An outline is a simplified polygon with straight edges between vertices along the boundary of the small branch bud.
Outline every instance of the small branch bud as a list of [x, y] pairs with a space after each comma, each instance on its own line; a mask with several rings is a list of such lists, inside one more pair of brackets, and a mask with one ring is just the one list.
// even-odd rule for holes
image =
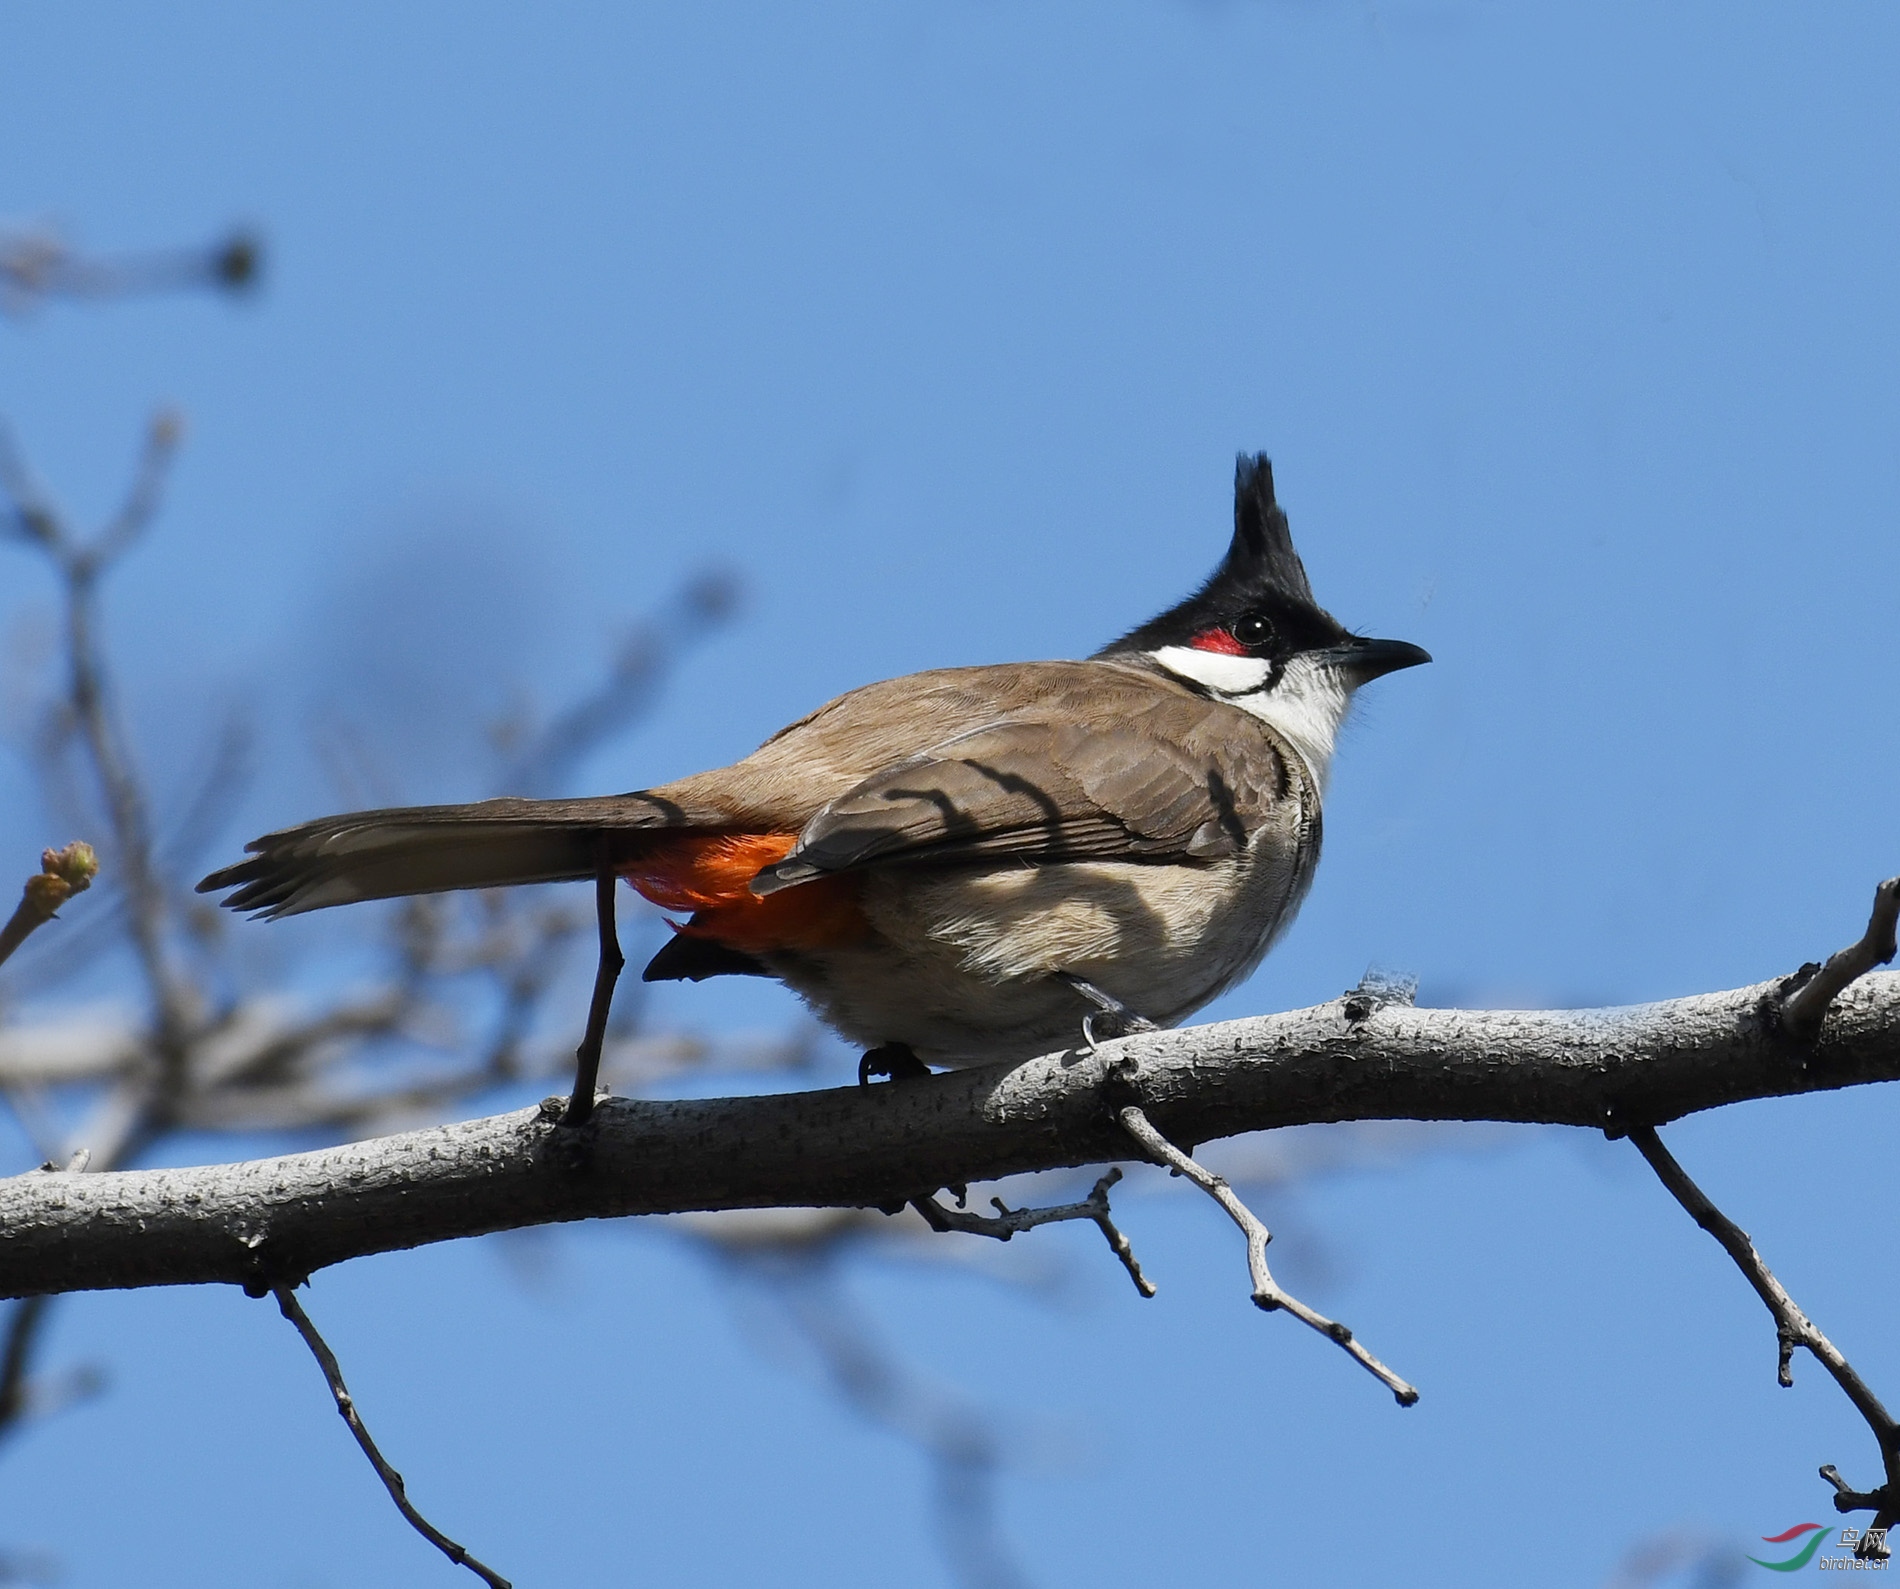
[[26, 881], [20, 902], [12, 916], [0, 930], [0, 962], [4, 962], [37, 928], [45, 924], [70, 897], [88, 888], [99, 867], [95, 853], [89, 845], [76, 841], [59, 850], [47, 849], [41, 855], [42, 870]]

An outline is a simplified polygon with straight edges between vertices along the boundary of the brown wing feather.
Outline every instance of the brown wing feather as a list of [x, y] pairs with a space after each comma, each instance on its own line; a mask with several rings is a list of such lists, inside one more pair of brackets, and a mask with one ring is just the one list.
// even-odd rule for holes
[[816, 812], [866, 779], [959, 736], [990, 725], [1016, 721], [1117, 721], [1152, 710], [1162, 700], [1208, 706], [1203, 697], [1159, 673], [1128, 663], [1092, 660], [1031, 662], [926, 671], [861, 687], [829, 702], [783, 730], [741, 761], [660, 786], [653, 793], [685, 804], [717, 806], [733, 827], [762, 832], [799, 831]]
[[1242, 712], [1194, 697], [1157, 691], [1099, 728], [1069, 720], [1019, 720], [986, 725], [870, 777], [826, 805], [803, 829], [797, 849], [753, 883], [762, 894], [827, 873], [876, 864], [939, 864], [1007, 857], [1040, 862], [1094, 858], [1211, 860], [1239, 854], [1265, 807], [1286, 794], [1286, 766], [1273, 740]]

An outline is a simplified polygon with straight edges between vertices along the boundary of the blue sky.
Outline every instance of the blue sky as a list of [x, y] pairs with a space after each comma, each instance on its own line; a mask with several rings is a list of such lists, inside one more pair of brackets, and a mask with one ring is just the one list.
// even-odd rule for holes
[[[255, 301], [56, 306], [0, 327], [0, 410], [76, 514], [105, 513], [152, 406], [175, 401], [193, 426], [169, 509], [108, 604], [142, 751], [161, 789], [184, 787], [226, 701], [265, 722], [263, 769], [225, 843], [328, 807], [312, 725], [358, 723], [408, 799], [485, 794], [473, 723], [512, 699], [563, 700], [598, 669], [620, 625], [708, 563], [746, 578], [739, 622], [687, 663], [664, 713], [589, 762], [579, 784], [617, 790], [727, 760], [839, 689], [920, 667], [1085, 652], [1181, 594], [1221, 551], [1235, 451], [1268, 450], [1318, 594], [1350, 625], [1423, 643], [1437, 663], [1378, 685], [1336, 764], [1320, 880], [1293, 935], [1217, 1015], [1331, 998], [1372, 962], [1420, 974], [1427, 1000], [1618, 1003], [1740, 984], [1786, 971], [1856, 933], [1876, 879], [1896, 870], [1893, 603], [1900, 426], [1895, 13], [1889, 5], [1209, 4], [706, 7], [15, 7], [0, 52], [0, 217], [53, 220], [102, 249], [196, 239], [243, 220], [269, 238], [270, 279]], [[1779, 1392], [1766, 1316], [1625, 1147], [1529, 1132], [1507, 1146], [1315, 1181], [1270, 1213], [1312, 1246], [1311, 1287], [1426, 1391], [1405, 1415], [1315, 1341], [1246, 1307], [1238, 1256], [1212, 1210], [1157, 1196], [1129, 1221], [1164, 1294], [1138, 1306], [1074, 1232], [1039, 1232], [1080, 1276], [1063, 1308], [957, 1276], [868, 1266], [850, 1284], [927, 1371], [1043, 1430], [1005, 1493], [1006, 1526], [1035, 1582], [1605, 1582], [1635, 1540], [1680, 1528], [1739, 1545], [1825, 1511], [1815, 1465], [1869, 1471], [1871, 1444], [1813, 1369]], [[607, 1228], [562, 1236], [550, 1286], [523, 1289], [488, 1243], [375, 1260], [322, 1276], [311, 1296], [418, 1495], [516, 1577], [820, 1584], [939, 1582], [914, 1458], [759, 1346], [717, 1276], [667, 1239]], [[3, 1454], [0, 1538], [57, 1549], [72, 1583], [452, 1583], [374, 1492], [281, 1320], [211, 1292], [84, 1298], [65, 1313], [54, 1356], [110, 1362], [115, 1389]], [[1894, 1104], [1872, 1092], [1735, 1109], [1669, 1138], [1875, 1383], [1900, 1396], [1886, 1236]], [[793, 1020], [772, 988], [670, 989], [659, 1013], [712, 1030]], [[30, 656], [47, 585], [18, 554], [0, 564], [8, 655]], [[0, 825], [24, 855], [55, 838], [15, 760], [0, 763]]]

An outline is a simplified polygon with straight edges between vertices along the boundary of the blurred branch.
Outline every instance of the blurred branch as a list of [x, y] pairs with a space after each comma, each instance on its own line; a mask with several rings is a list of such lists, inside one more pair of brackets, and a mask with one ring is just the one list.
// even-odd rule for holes
[[[116, 709], [116, 691], [99, 624], [99, 590], [154, 524], [184, 428], [175, 414], [154, 418], [118, 508], [94, 531], [78, 531], [0, 426], [0, 534], [48, 566], [63, 606], [62, 665], [35, 747], [38, 769], [70, 808], [97, 814], [108, 867], [108, 894], [54, 953], [27, 957], [26, 984], [41, 992], [54, 972], [77, 969], [126, 940], [146, 995], [142, 1011], [100, 1010], [0, 1031], [0, 1088], [62, 1185], [86, 1184], [84, 1142], [93, 1172], [118, 1170], [176, 1131], [363, 1135], [436, 1118], [472, 1097], [565, 1068], [559, 1044], [542, 1031], [547, 1004], [592, 916], [561, 895], [504, 893], [405, 902], [382, 915], [381, 964], [365, 984], [305, 1004], [248, 990], [215, 916], [195, 906], [178, 873], [226, 814], [241, 780], [248, 736], [238, 718], [228, 718], [208, 767], [160, 846], [149, 792]], [[549, 781], [649, 710], [676, 652], [709, 631], [732, 607], [733, 581], [708, 575], [630, 636], [601, 684], [545, 728], [515, 732], [509, 770], [532, 783]], [[210, 279], [235, 287], [255, 274], [255, 246], [236, 238], [216, 252], [103, 262], [83, 260], [48, 243], [0, 236], [0, 289], [33, 296], [138, 290]], [[690, 1069], [799, 1066], [810, 1052], [810, 1037], [727, 1045], [644, 1031], [622, 1018], [605, 1037], [607, 1073], [624, 1087]], [[0, 1436], [72, 1397], [32, 1377], [51, 1303], [44, 1295], [10, 1309], [0, 1341]], [[75, 846], [48, 856], [0, 939], [0, 961], [92, 876], [91, 851]]]
[[0, 1551], [0, 1585], [18, 1585], [51, 1586], [57, 1584], [62, 1576], [58, 1560], [43, 1552], [26, 1552]]
[[153, 519], [182, 434], [182, 421], [163, 411], [152, 420], [134, 477], [119, 509], [90, 540], [76, 535], [28, 470], [7, 433], [0, 429], [0, 487], [10, 500], [19, 537], [46, 557], [58, 578], [64, 605], [67, 684], [58, 708], [63, 730], [79, 735], [107, 817], [110, 859], [127, 907], [127, 926], [154, 1006], [156, 1056], [166, 1072], [177, 1073], [198, 1002], [174, 969], [167, 937], [167, 887], [155, 868], [144, 791], [113, 706], [107, 669], [97, 638], [97, 591], [100, 578], [122, 558]]
[[50, 1416], [98, 1393], [105, 1379], [96, 1367], [81, 1366], [49, 1382], [33, 1378], [30, 1371], [31, 1360], [46, 1328], [55, 1297], [45, 1295], [19, 1300], [9, 1311], [0, 1352], [0, 1442], [16, 1432], [31, 1419]]
[[[63, 678], [42, 717], [33, 759], [52, 804], [102, 829], [110, 883], [81, 928], [15, 967], [35, 993], [129, 941], [146, 997], [143, 1012], [91, 1011], [0, 1032], [0, 1088], [62, 1186], [91, 1185], [81, 1170], [116, 1171], [182, 1130], [361, 1136], [437, 1117], [474, 1096], [565, 1069], [564, 1045], [545, 1031], [548, 1002], [594, 919], [566, 895], [512, 892], [403, 902], [382, 915], [381, 964], [364, 985], [304, 1003], [249, 990], [216, 914], [196, 906], [178, 876], [226, 818], [243, 786], [250, 735], [241, 717], [229, 715], [189, 794], [163, 825], [120, 718], [99, 623], [98, 590], [154, 525], [184, 430], [179, 417], [156, 415], [118, 509], [91, 533], [79, 533], [0, 426], [0, 537], [38, 556], [53, 574], [63, 609]], [[491, 728], [497, 785], [512, 792], [559, 791], [589, 755], [651, 711], [679, 658], [731, 616], [739, 582], [718, 571], [701, 574], [624, 635], [600, 683], [542, 722], [520, 716]], [[51, 301], [198, 287], [235, 291], [255, 284], [261, 259], [255, 239], [238, 234], [211, 248], [109, 258], [85, 256], [46, 231], [0, 232], [0, 312]], [[637, 1002], [624, 1000], [612, 1023], [595, 1022], [589, 1038], [613, 1084], [637, 1088], [687, 1071], [801, 1071], [811, 1065], [817, 1033], [716, 1042], [642, 1029]], [[1003, 1558], [988, 1511], [989, 1447], [967, 1420], [904, 1426], [936, 1463], [947, 1550], [969, 1584], [1016, 1583], [1014, 1570], [978, 1570]], [[97, 1383], [82, 1372], [65, 1389], [32, 1376], [54, 1299], [41, 1293], [10, 1308], [0, 1338], [0, 1438]], [[454, 1559], [465, 1556], [417, 1515], [361, 1425], [333, 1357], [287, 1288], [274, 1287], [280, 1306], [316, 1354], [340, 1409], [407, 1519]], [[51, 856], [0, 940], [0, 961], [87, 880]], [[870, 1380], [844, 1372], [846, 1326], [806, 1296], [798, 1310], [814, 1340], [828, 1341], [844, 1394]], [[0, 1583], [30, 1570], [0, 1556]], [[860, 1223], [848, 1235], [854, 1247], [870, 1233]]]
[[1689, 1589], [1728, 1589], [1742, 1580], [1742, 1555], [1725, 1542], [1694, 1529], [1676, 1528], [1638, 1540], [1626, 1551], [1605, 1589], [1655, 1589], [1665, 1583], [1680, 1584]]
[[[97, 1119], [124, 1149], [94, 1155], [99, 1168], [114, 1168], [170, 1129], [366, 1132], [392, 1129], [502, 1085], [551, 1071], [544, 1044], [529, 1052], [545, 1003], [590, 923], [588, 913], [542, 895], [503, 894], [406, 902], [387, 914], [387, 976], [298, 1016], [283, 1000], [214, 996], [222, 940], [174, 875], [182, 855], [206, 836], [238, 781], [247, 737], [234, 719], [226, 723], [212, 767], [164, 849], [155, 846], [149, 798], [114, 708], [114, 688], [97, 626], [97, 589], [154, 521], [183, 430], [177, 417], [162, 412], [152, 423], [121, 506], [90, 536], [76, 530], [0, 427], [0, 532], [43, 558], [54, 574], [64, 607], [64, 677], [41, 742], [41, 763], [65, 765], [69, 746], [102, 815], [113, 889], [72, 947], [95, 959], [108, 932], [131, 940], [150, 1004], [147, 1020], [58, 1024], [0, 1034], [0, 1088], [21, 1107], [32, 1107], [26, 1088], [86, 1083], [107, 1088]], [[548, 781], [650, 709], [673, 652], [702, 635], [731, 609], [735, 587], [729, 577], [699, 578], [627, 641], [604, 682], [544, 730], [516, 730], [509, 766], [529, 782]], [[637, 1080], [654, 1047], [629, 1060], [637, 1033], [619, 1022], [607, 1055], [618, 1080]], [[8, 936], [10, 945], [45, 918], [53, 882], [36, 878]], [[709, 1045], [673, 1041], [665, 1046], [670, 1069], [715, 1064], [723, 1056]], [[486, 1002], [486, 1032], [470, 1032], [465, 1012]], [[422, 1070], [397, 1055], [442, 1054]], [[36, 955], [34, 985], [52, 962]]]
[[179, 290], [209, 289], [234, 294], [253, 289], [260, 279], [263, 261], [262, 244], [255, 235], [239, 230], [208, 246], [108, 255], [88, 255], [72, 247], [51, 228], [0, 229], [0, 312], [17, 314], [53, 298], [96, 300]]
[[[995, 1487], [1008, 1443], [996, 1420], [972, 1404], [931, 1387], [880, 1340], [838, 1282], [835, 1260], [852, 1237], [853, 1226], [832, 1224], [814, 1239], [727, 1242], [714, 1238], [714, 1251], [776, 1306], [793, 1336], [809, 1349], [830, 1388], [860, 1417], [912, 1443], [930, 1466], [940, 1543], [954, 1578], [968, 1589], [1017, 1589], [1028, 1582], [1011, 1557], [996, 1514]], [[774, 1329], [774, 1347], [784, 1346], [784, 1330]]]
[[605, 679], [593, 690], [538, 727], [510, 722], [499, 726], [495, 739], [507, 760], [497, 787], [510, 794], [539, 795], [562, 791], [575, 767], [593, 750], [650, 711], [670, 672], [684, 653], [726, 621], [738, 605], [740, 586], [734, 575], [710, 570], [695, 577], [660, 611], [632, 628], [624, 635]]
[[0, 1438], [14, 1432], [23, 1420], [29, 1401], [28, 1367], [36, 1340], [55, 1298], [48, 1294], [20, 1299], [9, 1312], [3, 1347], [0, 1351]]

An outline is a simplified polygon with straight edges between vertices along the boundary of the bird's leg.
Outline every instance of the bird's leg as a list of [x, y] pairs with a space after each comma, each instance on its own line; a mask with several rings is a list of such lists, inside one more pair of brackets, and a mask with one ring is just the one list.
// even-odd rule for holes
[[1074, 989], [1095, 1008], [1095, 1012], [1082, 1018], [1081, 1026], [1085, 1043], [1092, 1050], [1100, 1038], [1114, 1038], [1160, 1030], [1157, 1024], [1140, 1015], [1109, 993], [1077, 975], [1060, 971], [1056, 976]]
[[926, 1079], [932, 1074], [928, 1066], [921, 1061], [909, 1045], [895, 1042], [881, 1045], [866, 1052], [861, 1059], [858, 1074], [860, 1087], [868, 1086], [872, 1077], [889, 1077], [892, 1082], [905, 1082]]
[[585, 1034], [577, 1052], [576, 1079], [568, 1107], [560, 1123], [568, 1128], [585, 1125], [593, 1110], [603, 1043], [616, 982], [624, 963], [617, 936], [615, 913], [615, 888], [618, 876], [603, 854], [596, 879], [596, 904], [599, 935], [599, 961]]

